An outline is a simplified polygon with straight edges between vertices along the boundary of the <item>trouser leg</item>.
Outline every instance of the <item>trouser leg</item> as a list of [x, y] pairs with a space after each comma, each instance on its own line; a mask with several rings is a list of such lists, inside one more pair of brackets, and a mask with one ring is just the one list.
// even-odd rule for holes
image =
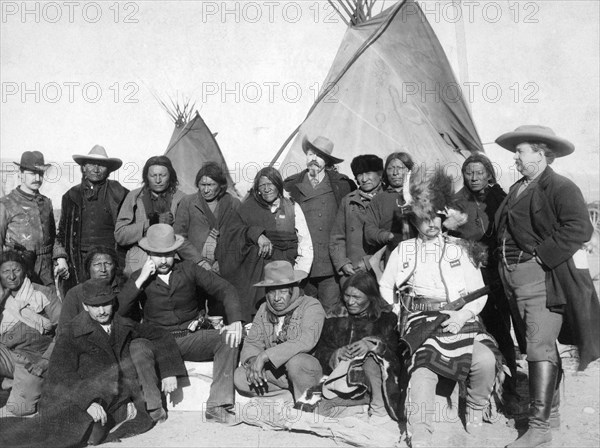
[[288, 380], [291, 384], [293, 389], [294, 399], [296, 400], [308, 389], [319, 384], [320, 381], [323, 375], [321, 366], [316, 357], [303, 353], [294, 356], [285, 364]]
[[380, 365], [374, 360], [372, 356], [368, 356], [363, 365], [363, 369], [366, 375], [371, 396], [370, 403], [370, 415], [383, 416], [388, 415], [385, 405], [385, 400], [383, 392], [383, 382]]
[[495, 370], [496, 361], [493, 352], [487, 347], [479, 341], [475, 341], [473, 347], [472, 361], [468, 377], [467, 396], [466, 398], [467, 404], [470, 408], [479, 410], [483, 409], [488, 405], [495, 379], [496, 374]]
[[231, 348], [226, 342], [226, 333], [220, 334], [218, 330], [200, 330], [176, 340], [184, 360], [199, 362], [213, 360], [213, 380], [210, 388], [210, 392], [207, 407], [222, 406], [233, 406], [234, 402], [234, 371], [238, 353], [238, 348]]
[[156, 369], [155, 357], [152, 348], [152, 343], [148, 339], [138, 338], [132, 341], [130, 345], [130, 354], [138, 376], [141, 385], [146, 406], [148, 410], [152, 410], [162, 408], [162, 397], [159, 385], [159, 381]]
[[435, 402], [435, 391], [439, 379], [437, 374], [426, 368], [418, 368], [412, 374], [409, 383], [409, 389], [407, 409], [408, 424], [409, 430], [413, 434], [433, 433], [433, 421], [436, 413]]
[[43, 379], [30, 373], [25, 367], [28, 360], [12, 352], [14, 366], [13, 375], [13, 385], [5, 407], [16, 416], [27, 416], [35, 413], [37, 405], [41, 395]]

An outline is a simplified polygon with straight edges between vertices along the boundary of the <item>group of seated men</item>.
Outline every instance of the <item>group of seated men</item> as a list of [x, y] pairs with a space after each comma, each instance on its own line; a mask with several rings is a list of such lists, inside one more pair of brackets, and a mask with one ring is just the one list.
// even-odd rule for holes
[[[133, 421], [140, 431], [168, 419], [163, 400], [187, 373], [183, 361], [214, 361], [213, 378], [205, 408], [204, 420], [229, 425], [241, 422], [235, 411], [235, 392], [253, 396], [276, 396], [290, 391], [298, 409], [327, 413], [331, 406], [368, 404], [370, 422], [376, 426], [407, 417], [412, 446], [427, 446], [431, 442], [434, 390], [441, 375], [467, 385], [467, 432], [481, 431], [495, 383], [500, 380], [503, 360], [496, 342], [477, 317], [485, 305], [487, 292], [472, 246], [443, 234], [441, 212], [448, 213], [451, 180], [439, 169], [431, 176], [421, 172], [421, 185], [406, 199], [402, 192], [412, 160], [399, 156], [387, 158], [384, 175], [383, 161], [374, 155], [359, 156], [351, 164], [359, 187], [332, 167], [341, 160], [332, 156], [333, 144], [322, 136], [311, 142], [305, 139], [308, 169], [286, 182], [304, 210], [316, 258], [322, 264], [324, 246], [331, 269], [325, 274], [298, 270], [287, 259], [266, 262], [261, 282], [252, 285], [266, 293], [250, 323], [243, 311], [245, 297], [227, 280], [201, 262], [177, 255], [190, 241], [175, 232], [170, 207], [176, 192], [164, 193], [173, 177], [171, 164], [152, 157], [144, 171], [144, 182], [151, 193], [142, 205], [167, 210], [141, 219], [136, 225], [140, 267], [124, 275], [116, 225], [127, 191], [106, 178], [121, 165], [98, 146], [86, 156], [73, 156], [82, 165], [83, 183], [65, 194], [57, 239], [50, 200], [39, 193], [46, 165], [42, 153], [25, 151], [20, 162], [21, 185], [0, 201], [0, 227], [3, 251], [0, 263], [0, 374], [3, 388], [11, 391], [6, 405], [0, 409], [0, 418], [40, 414], [45, 441], [56, 445], [97, 444]], [[400, 354], [400, 335], [407, 339], [423, 333], [423, 325], [431, 321], [432, 311], [446, 316], [422, 341]], [[356, 249], [367, 232], [365, 222], [375, 216], [377, 225], [370, 243]], [[303, 199], [298, 182], [325, 193]], [[373, 198], [383, 190], [382, 176], [390, 195], [368, 207]], [[475, 295], [462, 307], [447, 306], [474, 291]], [[210, 303], [217, 303], [223, 319], [211, 319]], [[70, 283], [64, 299], [57, 279]], [[340, 177], [347, 189], [339, 198]], [[396, 202], [391, 211], [386, 208], [390, 199]]]

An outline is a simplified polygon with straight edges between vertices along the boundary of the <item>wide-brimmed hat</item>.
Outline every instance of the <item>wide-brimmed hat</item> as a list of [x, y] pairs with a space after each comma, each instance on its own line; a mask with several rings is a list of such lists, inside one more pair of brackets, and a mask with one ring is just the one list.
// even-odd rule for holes
[[184, 240], [183, 236], [175, 234], [173, 227], [167, 224], [159, 223], [149, 227], [147, 231], [146, 236], [141, 239], [138, 244], [141, 248], [148, 252], [161, 254], [173, 252], [183, 244]]
[[20, 163], [14, 162], [20, 169], [25, 170], [41, 173], [43, 174], [51, 165], [45, 163], [44, 156], [41, 152], [37, 151], [25, 151], [21, 157]]
[[312, 143], [309, 139], [308, 136], [304, 136], [302, 142], [302, 148], [305, 154], [309, 149], [313, 151], [326, 161], [332, 164], [338, 164], [344, 161], [331, 155], [334, 147], [334, 143], [326, 137], [320, 136], [316, 137]]
[[342, 360], [323, 383], [322, 394], [324, 398], [329, 399], [335, 398], [339, 394], [347, 395], [356, 392], [361, 388], [356, 384], [349, 384], [348, 379], [348, 373], [353, 360]]
[[256, 287], [264, 287], [288, 285], [298, 283], [302, 280], [307, 277], [308, 273], [298, 270], [294, 270], [291, 264], [287, 261], [273, 261], [265, 265], [264, 270], [264, 280], [253, 285]]
[[82, 300], [85, 305], [97, 306], [109, 303], [115, 300], [116, 295], [110, 283], [107, 279], [89, 279], [82, 284]]
[[528, 142], [540, 142], [545, 143], [550, 147], [557, 157], [562, 157], [573, 153], [575, 148], [572, 142], [565, 139], [558, 137], [551, 128], [538, 125], [523, 125], [515, 129], [515, 131], [503, 134], [496, 139], [497, 144], [510, 151], [515, 152], [517, 144]]
[[74, 155], [72, 156], [75, 162], [81, 165], [88, 163], [97, 163], [102, 165], [107, 166], [110, 172], [114, 171], [121, 167], [123, 163], [121, 159], [108, 157], [105, 148], [99, 145], [95, 145], [90, 151], [87, 155]]

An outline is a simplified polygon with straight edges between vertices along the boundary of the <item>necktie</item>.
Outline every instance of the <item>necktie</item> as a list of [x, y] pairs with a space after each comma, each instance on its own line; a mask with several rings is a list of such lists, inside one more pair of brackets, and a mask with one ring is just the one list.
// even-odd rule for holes
[[319, 182], [319, 180], [315, 177], [311, 177], [310, 180], [311, 183], [314, 189], [315, 188], [318, 186]]

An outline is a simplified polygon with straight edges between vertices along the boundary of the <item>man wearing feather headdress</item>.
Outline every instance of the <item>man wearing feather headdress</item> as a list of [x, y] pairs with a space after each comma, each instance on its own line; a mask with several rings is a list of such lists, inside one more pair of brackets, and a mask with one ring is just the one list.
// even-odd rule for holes
[[[483, 295], [455, 311], [442, 310], [444, 306], [484, 286], [475, 246], [463, 240], [449, 237], [442, 233], [442, 217], [453, 227], [465, 221], [465, 215], [446, 208], [452, 195], [452, 180], [439, 169], [432, 173], [416, 171], [411, 177], [408, 201], [412, 208], [412, 221], [419, 233], [417, 238], [402, 241], [392, 253], [379, 284], [381, 294], [388, 303], [393, 303], [405, 328], [400, 328], [401, 334], [422, 331], [423, 325], [444, 314], [449, 315], [411, 355], [406, 367], [409, 378], [406, 409], [411, 446], [430, 446], [435, 418], [435, 390], [440, 377], [467, 384], [467, 401], [466, 430], [471, 433], [481, 430], [497, 375], [501, 370], [501, 356], [492, 337], [486, 333], [478, 316], [488, 297]], [[400, 300], [395, 300], [395, 291], [400, 291]]]

